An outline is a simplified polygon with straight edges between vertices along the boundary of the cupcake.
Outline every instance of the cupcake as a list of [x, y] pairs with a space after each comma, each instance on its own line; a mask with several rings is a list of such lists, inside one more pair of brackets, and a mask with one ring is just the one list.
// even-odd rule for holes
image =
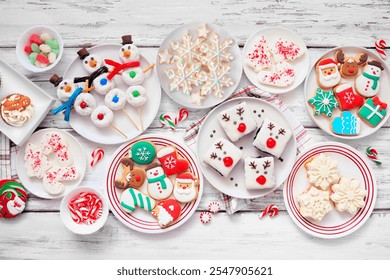
[[30, 120], [31, 120], [34, 110], [33, 106], [29, 97], [23, 95], [18, 93], [14, 93], [3, 98], [0, 103], [0, 111], [1, 117], [4, 121], [6, 123], [11, 126], [18, 127], [22, 126]]

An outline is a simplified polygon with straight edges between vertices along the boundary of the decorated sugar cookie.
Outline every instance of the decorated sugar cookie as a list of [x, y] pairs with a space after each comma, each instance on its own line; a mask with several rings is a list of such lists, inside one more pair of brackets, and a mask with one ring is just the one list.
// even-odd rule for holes
[[244, 167], [245, 173], [245, 185], [247, 189], [262, 189], [271, 188], [275, 186], [274, 157], [265, 157], [263, 158], [245, 158], [245, 163]]
[[174, 68], [165, 70], [165, 74], [166, 74], [169, 80], [171, 80], [170, 87], [169, 87], [171, 92], [182, 90], [185, 95], [191, 95], [193, 88], [200, 85], [202, 81], [198, 78], [203, 76], [202, 80], [205, 80], [205, 77], [202, 73], [200, 73], [201, 69], [201, 65], [199, 63], [195, 63], [189, 64], [183, 60], [179, 60], [175, 63], [176, 67]]
[[156, 204], [155, 200], [147, 195], [137, 190], [132, 188], [128, 188], [123, 191], [120, 198], [120, 204], [123, 210], [128, 213], [131, 213], [136, 210], [136, 207], [143, 209], [148, 212], [152, 212]]
[[73, 157], [69, 150], [71, 150], [66, 136], [60, 133], [55, 132], [45, 133], [40, 142], [40, 146], [42, 150], [42, 152], [46, 155], [54, 154], [59, 165], [64, 167], [69, 166], [73, 163]]
[[221, 174], [222, 176], [227, 177], [237, 164], [240, 160], [243, 152], [232, 143], [225, 139], [221, 137], [212, 144], [203, 158], [203, 162], [207, 163], [209, 165]]
[[96, 106], [96, 101], [93, 95], [89, 93], [81, 93], [76, 99], [74, 103], [74, 108], [77, 113], [83, 116], [85, 116], [90, 115], [97, 105]]
[[365, 99], [359, 95], [355, 94], [352, 85], [348, 83], [344, 83], [339, 85], [334, 88], [334, 94], [339, 104], [340, 110], [345, 111], [343, 110], [348, 110], [360, 107], [364, 104]]
[[115, 83], [114, 79], [109, 80], [107, 76], [109, 75], [106, 73], [104, 73], [97, 77], [93, 82], [93, 84], [95, 91], [102, 95], [106, 95], [108, 92], [115, 88]]
[[185, 172], [177, 175], [174, 187], [173, 195], [176, 200], [182, 203], [187, 203], [193, 201], [197, 198], [198, 194], [199, 179], [195, 177], [194, 173], [189, 172]]
[[272, 65], [271, 53], [269, 47], [268, 47], [266, 38], [262, 35], [251, 48], [247, 54], [246, 60], [246, 64], [250, 67], [256, 72], [260, 72], [260, 71], [269, 67]]
[[343, 111], [340, 117], [338, 117], [334, 118], [331, 122], [331, 130], [335, 133], [339, 135], [356, 135], [360, 133], [360, 119], [351, 114], [349, 111]]
[[159, 59], [160, 64], [171, 64], [171, 63], [173, 56], [169, 53], [168, 49], [166, 49], [158, 53]]
[[221, 65], [216, 64], [213, 62], [209, 62], [208, 67], [209, 71], [207, 75], [203, 72], [199, 73], [198, 77], [202, 84], [201, 95], [206, 96], [212, 94], [218, 98], [222, 98], [226, 88], [232, 87], [235, 83], [231, 78], [229, 74], [232, 67], [223, 64]]
[[132, 146], [129, 150], [129, 158], [130, 158], [136, 163], [142, 165], [146, 165], [152, 163], [154, 159], [156, 156], [156, 150], [155, 146], [152, 142], [141, 140], [143, 141], [138, 141], [132, 145]]
[[299, 211], [303, 217], [307, 218], [311, 218], [319, 222], [323, 219], [326, 214], [330, 212], [333, 208], [329, 198], [329, 190], [320, 190], [313, 186], [306, 191], [297, 197]]
[[338, 69], [338, 63], [336, 62], [331, 58], [326, 58], [319, 60], [316, 66], [317, 82], [320, 88], [324, 90], [328, 90], [333, 88], [334, 87], [339, 83], [341, 79], [341, 75]]
[[159, 163], [152, 163], [145, 168], [148, 184], [147, 189], [150, 196], [156, 200], [160, 200], [168, 198], [172, 194], [173, 188], [173, 184], [170, 178], [165, 174], [163, 169]]
[[218, 120], [221, 126], [224, 130], [227, 135], [230, 139], [230, 140], [234, 142], [253, 131], [257, 128], [257, 124], [250, 109], [249, 108], [246, 102], [243, 102], [219, 113], [218, 116]]
[[261, 127], [257, 132], [253, 144], [255, 147], [262, 151], [270, 154], [278, 158], [281, 156], [287, 145], [289, 141], [292, 136], [292, 132], [289, 128], [280, 126], [273, 121], [267, 118], [265, 118]]
[[8, 95], [0, 100], [0, 120], [2, 120], [6, 123], [11, 126], [17, 127], [21, 127], [32, 119], [34, 112], [34, 107], [29, 97], [18, 93]]
[[293, 61], [298, 58], [302, 56], [305, 52], [299, 45], [292, 41], [286, 40], [287, 39], [278, 38], [278, 39], [275, 43], [270, 49], [271, 52], [276, 63], [280, 62], [281, 61]]
[[322, 114], [328, 117], [331, 117], [334, 109], [339, 107], [339, 105], [336, 99], [332, 90], [327, 91], [320, 89], [322, 88], [317, 88], [316, 95], [308, 100], [309, 104], [311, 104], [314, 109], [314, 115], [316, 116]]
[[73, 181], [78, 179], [80, 175], [80, 172], [77, 167], [71, 166], [73, 167], [54, 167], [48, 170], [45, 174], [43, 178], [43, 186], [46, 192], [47, 192], [52, 195], [58, 195], [62, 194], [65, 190], [65, 185], [61, 182], [68, 181]]
[[313, 157], [307, 161], [304, 165], [306, 169], [308, 179], [310, 183], [319, 188], [323, 190], [328, 190], [331, 185], [337, 183], [340, 177], [339, 174], [337, 161], [322, 153], [318, 155]]
[[212, 32], [209, 37], [209, 43], [205, 43], [201, 44], [200, 49], [203, 55], [200, 58], [203, 65], [208, 65], [212, 63], [215, 65], [221, 66], [225, 63], [230, 62], [234, 60], [234, 56], [229, 51], [233, 44], [233, 40], [229, 39], [225, 40], [220, 37], [217, 32]]
[[55, 74], [50, 78], [50, 82], [56, 87], [57, 87], [57, 95], [59, 99], [63, 102], [67, 102], [71, 96], [78, 86], [71, 80], [69, 79], [64, 79]]
[[123, 62], [138, 61], [140, 58], [140, 52], [137, 47], [133, 44], [132, 36], [130, 35], [125, 35], [123, 36], [122, 37], [122, 45], [123, 45], [119, 50], [119, 56], [121, 61]]
[[154, 209], [153, 208], [152, 214], [157, 220], [159, 225], [161, 228], [165, 228], [171, 225], [180, 217], [181, 211], [181, 206], [179, 202], [173, 199], [167, 199], [169, 200], [160, 201]]
[[135, 188], [140, 188], [144, 183], [146, 179], [146, 174], [144, 170], [140, 168], [134, 166], [134, 162], [128, 157], [125, 157], [121, 159], [121, 165], [123, 170], [121, 175], [120, 178], [115, 179], [114, 186], [120, 189]]
[[157, 156], [157, 157], [160, 162], [163, 169], [167, 176], [169, 176], [183, 172], [187, 170], [189, 166], [189, 164], [187, 160], [179, 156], [176, 148], [172, 146], [166, 146], [158, 151]]
[[373, 127], [376, 127], [385, 117], [387, 113], [387, 103], [382, 102], [379, 98], [380, 97], [375, 96], [375, 97], [367, 99], [363, 105], [358, 111], [357, 113], [358, 115], [364, 122]]
[[50, 169], [52, 166], [47, 157], [40, 148], [39, 148], [35, 145], [31, 143], [26, 144], [24, 159], [28, 177], [36, 177], [42, 179], [46, 171]]
[[23, 186], [19, 182], [12, 180], [0, 180], [0, 218], [14, 218], [18, 215], [24, 211], [28, 197], [26, 192]]
[[342, 77], [345, 78], [352, 78], [356, 76], [358, 74], [359, 70], [359, 66], [363, 66], [366, 62], [369, 56], [365, 53], [361, 53], [355, 56], [345, 56], [343, 51], [342, 50], [338, 50], [335, 54], [335, 58], [340, 65], [340, 72]]
[[88, 73], [92, 73], [98, 69], [103, 66], [103, 61], [101, 57], [99, 55], [95, 54], [90, 54], [86, 48], [82, 48], [82, 49], [77, 52], [77, 53], [79, 57], [82, 62], [83, 67]]
[[293, 66], [292, 65], [285, 61], [281, 61], [276, 64], [276, 66], [275, 64], [271, 70], [264, 70], [260, 71], [257, 75], [257, 79], [261, 84], [273, 86], [278, 87], [286, 87], [290, 85], [294, 82], [295, 76], [295, 71]]
[[379, 61], [373, 60], [367, 63], [363, 70], [363, 73], [356, 78], [355, 83], [355, 89], [357, 93], [365, 97], [372, 97], [379, 93], [380, 88], [380, 84], [379, 80], [382, 72], [384, 69], [383, 65]]

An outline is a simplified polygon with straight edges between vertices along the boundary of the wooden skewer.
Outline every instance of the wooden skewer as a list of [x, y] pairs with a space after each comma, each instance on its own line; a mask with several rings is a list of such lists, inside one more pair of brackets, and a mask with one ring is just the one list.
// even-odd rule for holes
[[114, 125], [110, 123], [110, 126], [123, 136], [124, 138], [128, 139], [128, 137], [120, 130], [115, 126]]
[[143, 68], [143, 73], [145, 73], [151, 69], [155, 66], [155, 64], [151, 64], [148, 66], [144, 69]]
[[139, 128], [134, 121], [130, 116], [128, 113], [128, 112], [125, 111], [123, 107], [122, 109], [123, 113], [125, 113], [128, 118], [136, 129], [139, 130], [141, 130]]
[[141, 125], [141, 132], [145, 131], [144, 130], [144, 128], [143, 124], [142, 117], [141, 107], [138, 107], [138, 112]]

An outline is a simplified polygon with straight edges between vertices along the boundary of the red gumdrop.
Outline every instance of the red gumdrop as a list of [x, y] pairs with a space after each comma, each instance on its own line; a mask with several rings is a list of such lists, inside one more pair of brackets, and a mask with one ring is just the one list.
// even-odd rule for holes
[[26, 44], [28, 45], [25, 45], [24, 50], [25, 53], [30, 54], [33, 52], [33, 51], [30, 44]]
[[30, 42], [32, 43], [36, 43], [38, 45], [42, 44], [41, 39], [40, 41], [40, 36], [37, 34], [32, 34], [29, 39]]
[[99, 120], [103, 120], [104, 118], [104, 114], [100, 113], [97, 115], [97, 117]]
[[266, 183], [266, 179], [265, 176], [261, 175], [262, 176], [257, 177], [256, 182], [261, 185], [264, 185]]
[[242, 133], [245, 132], [246, 128], [246, 127], [245, 123], [240, 123], [237, 129], [238, 131]]
[[224, 157], [223, 160], [225, 166], [228, 167], [232, 166], [233, 164], [233, 159], [230, 157]]
[[83, 109], [87, 107], [87, 105], [85, 101], [83, 101], [80, 103], [80, 107]]
[[37, 54], [36, 58], [36, 62], [37, 61], [43, 64], [47, 64], [49, 63], [49, 59], [45, 56], [41, 54]]
[[271, 149], [275, 147], [276, 146], [276, 142], [273, 138], [269, 137], [271, 138], [268, 138], [266, 142], [267, 148], [270, 148]]

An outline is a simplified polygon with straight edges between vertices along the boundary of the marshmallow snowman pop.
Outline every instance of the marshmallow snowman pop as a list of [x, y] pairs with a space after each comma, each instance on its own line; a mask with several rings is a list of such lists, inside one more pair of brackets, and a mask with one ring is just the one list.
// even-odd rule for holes
[[86, 48], [82, 48], [82, 49], [77, 52], [77, 53], [79, 57], [82, 62], [83, 67], [87, 72], [91, 74], [92, 73], [96, 70], [103, 66], [103, 61], [100, 56], [96, 55], [97, 54], [91, 55]]
[[113, 126], [112, 122], [114, 118], [114, 115], [112, 110], [106, 106], [102, 105], [95, 108], [91, 115], [91, 120], [97, 127], [101, 128], [105, 127], [110, 126], [123, 136], [123, 137], [127, 139], [128, 137], [119, 129], [114, 125]]
[[126, 92], [127, 102], [132, 106], [137, 108], [141, 125], [141, 131], [144, 131], [144, 127], [143, 125], [141, 107], [147, 102], [148, 98], [145, 87], [139, 86], [130, 86], [127, 90]]

